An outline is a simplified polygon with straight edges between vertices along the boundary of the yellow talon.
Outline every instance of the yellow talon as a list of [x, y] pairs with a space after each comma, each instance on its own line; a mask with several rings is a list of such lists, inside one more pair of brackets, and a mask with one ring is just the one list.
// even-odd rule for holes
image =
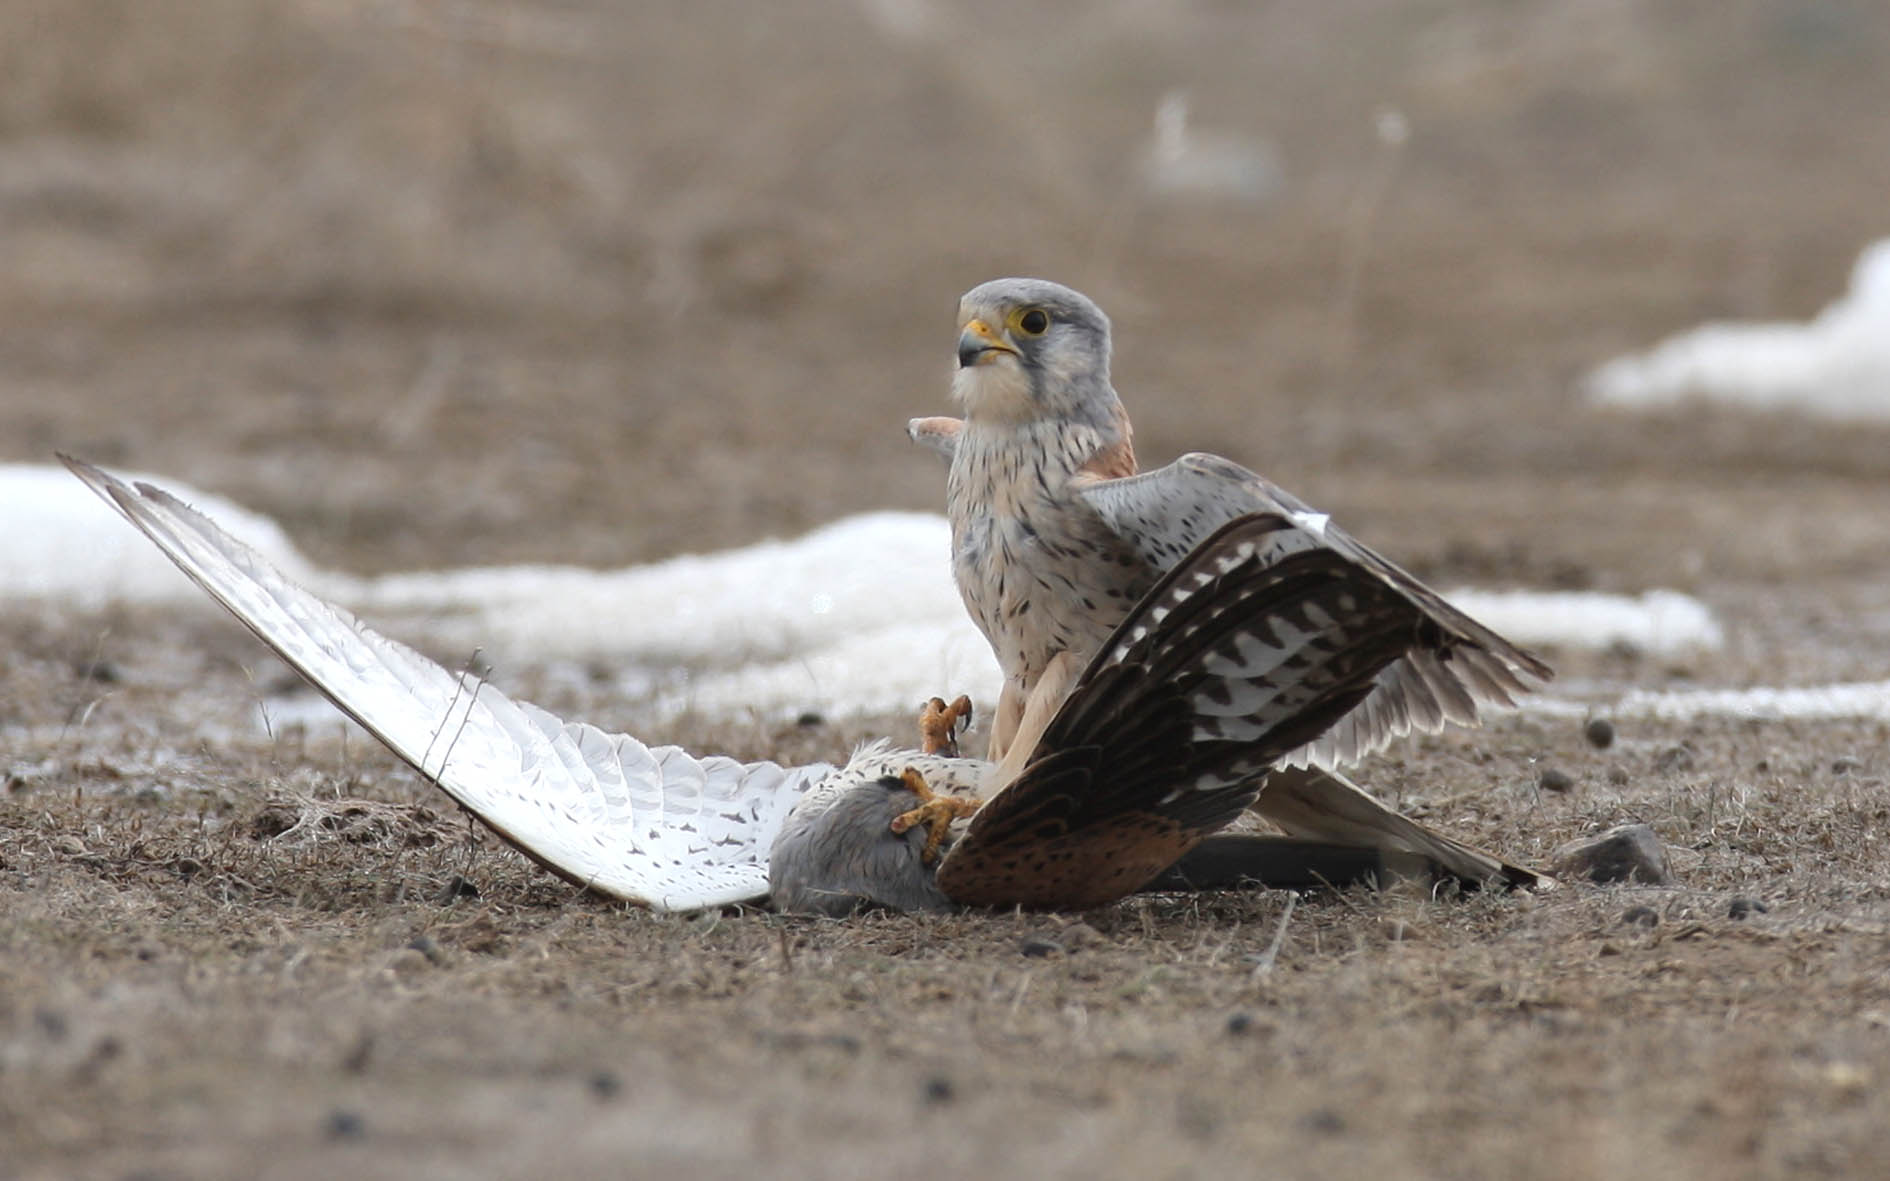
[[932, 791], [921, 774], [915, 768], [906, 768], [901, 777], [902, 784], [921, 801], [920, 806], [897, 816], [890, 822], [891, 832], [901, 835], [916, 826], [925, 825], [928, 833], [921, 855], [923, 863], [929, 865], [938, 859], [940, 849], [949, 834], [950, 827], [956, 820], [970, 816], [979, 809], [979, 802], [958, 797], [938, 795]]
[[955, 758], [959, 756], [956, 736], [972, 724], [973, 706], [968, 696], [961, 695], [948, 705], [940, 698], [934, 697], [922, 707], [919, 723], [922, 753], [937, 754]]

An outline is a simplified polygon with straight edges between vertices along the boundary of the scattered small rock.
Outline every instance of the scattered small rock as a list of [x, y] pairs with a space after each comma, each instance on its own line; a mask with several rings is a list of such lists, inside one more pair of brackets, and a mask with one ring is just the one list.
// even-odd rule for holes
[[56, 838], [51, 842], [53, 851], [64, 856], [77, 857], [85, 855], [87, 851], [85, 846], [80, 839], [69, 834], [65, 834]]
[[96, 660], [75, 665], [75, 674], [82, 678], [103, 684], [115, 684], [120, 682], [122, 678], [118, 668], [114, 663], [104, 660]]
[[1629, 908], [1622, 913], [1621, 920], [1623, 924], [1652, 928], [1658, 925], [1660, 920], [1658, 913], [1654, 908], [1644, 905], [1638, 905]]
[[1834, 758], [1830, 768], [1833, 775], [1847, 775], [1862, 768], [1863, 764], [1861, 759], [1847, 755]]
[[1076, 951], [1105, 944], [1107, 940], [1103, 934], [1088, 923], [1079, 920], [1062, 927], [1058, 932], [1058, 940], [1068, 951]]
[[480, 890], [476, 884], [459, 874], [454, 874], [444, 884], [434, 898], [437, 905], [448, 906], [463, 898], [480, 898]]
[[1590, 718], [1584, 728], [1584, 735], [1588, 742], [1596, 748], [1605, 750], [1613, 744], [1616, 734], [1614, 724], [1605, 717]]
[[803, 728], [816, 728], [825, 724], [825, 716], [816, 711], [807, 711], [798, 715], [796, 719], [796, 726]]
[[1307, 1130], [1324, 1135], [1336, 1135], [1345, 1131], [1346, 1123], [1342, 1115], [1329, 1108], [1318, 1108], [1304, 1115], [1300, 1122]]
[[341, 1060], [341, 1067], [346, 1073], [359, 1075], [365, 1073], [373, 1058], [375, 1040], [371, 1032], [362, 1031]]
[[1742, 898], [1734, 898], [1729, 903], [1727, 913], [1729, 918], [1735, 920], [1743, 920], [1754, 914], [1761, 914], [1769, 912], [1769, 907], [1763, 902], [1756, 899]]
[[1595, 836], [1565, 843], [1551, 855], [1551, 872], [1558, 876], [1584, 879], [1601, 884], [1630, 882], [1649, 885], [1667, 885], [1673, 881], [1663, 847], [1651, 828], [1644, 824], [1632, 823], [1617, 826]]
[[1238, 1037], [1245, 1036], [1253, 1032], [1256, 1022], [1253, 1014], [1243, 1011], [1232, 1013], [1228, 1018], [1225, 1027], [1228, 1035]]
[[363, 1138], [366, 1134], [366, 1121], [360, 1113], [345, 1109], [335, 1109], [330, 1112], [326, 1120], [326, 1131], [329, 1138], [339, 1140], [355, 1140]]
[[1575, 787], [1575, 780], [1567, 773], [1555, 767], [1542, 770], [1538, 780], [1538, 786], [1541, 790], [1564, 795]]
[[445, 963], [445, 955], [437, 942], [428, 935], [422, 934], [411, 940], [406, 946], [421, 953], [427, 961], [437, 966]]
[[1625, 768], [1617, 765], [1610, 768], [1607, 774], [1609, 784], [1616, 787], [1625, 786], [1629, 783], [1630, 778]]
[[594, 1097], [601, 1101], [612, 1099], [621, 1093], [623, 1086], [622, 1078], [612, 1070], [600, 1069], [593, 1072], [587, 1081], [588, 1088]]
[[1041, 935], [1028, 935], [1020, 941], [1019, 950], [1022, 955], [1031, 958], [1043, 958], [1062, 954], [1065, 950], [1062, 944]]
[[65, 1040], [70, 1031], [69, 1022], [63, 1013], [47, 1007], [35, 1008], [33, 1015], [34, 1023], [49, 1040], [57, 1042]]
[[941, 1106], [953, 1102], [956, 1097], [955, 1086], [949, 1077], [942, 1075], [932, 1075], [925, 1080], [921, 1092], [922, 1102], [928, 1106]]

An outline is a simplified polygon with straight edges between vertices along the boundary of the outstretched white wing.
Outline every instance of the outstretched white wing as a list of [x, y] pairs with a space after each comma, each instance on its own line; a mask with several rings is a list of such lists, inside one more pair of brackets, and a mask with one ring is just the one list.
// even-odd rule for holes
[[148, 483], [128, 484], [95, 467], [61, 455], [67, 466], [161, 548], [180, 568], [338, 707], [509, 842], [556, 874], [602, 893], [668, 911], [702, 909], [766, 896], [769, 850], [787, 814], [808, 786], [833, 769], [824, 765], [795, 768], [716, 757], [698, 758], [676, 747], [648, 747], [634, 738], [564, 721], [537, 707], [513, 700], [469, 674], [455, 674], [292, 583], [256, 552], [181, 501]]

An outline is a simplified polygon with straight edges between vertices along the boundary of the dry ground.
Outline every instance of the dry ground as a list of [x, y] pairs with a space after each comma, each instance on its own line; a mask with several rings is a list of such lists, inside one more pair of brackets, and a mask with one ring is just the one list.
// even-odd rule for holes
[[[1881, 679], [1890, 663], [1889, 433], [1722, 415], [1629, 419], [1583, 411], [1569, 385], [1589, 364], [1710, 316], [1803, 318], [1836, 294], [1890, 193], [1890, 11], [1861, 0], [1042, 5], [874, 3], [675, 7], [550, 2], [5, 0], [0, 27], [0, 459], [42, 461], [56, 447], [210, 487], [279, 517], [320, 562], [364, 570], [526, 559], [614, 563], [752, 540], [867, 507], [936, 507], [943, 480], [903, 446], [905, 416], [942, 411], [955, 293], [995, 273], [1040, 272], [1090, 290], [1116, 315], [1123, 387], [1150, 462], [1204, 444], [1264, 469], [1435, 579], [1692, 590], [1720, 609], [1734, 636], [1721, 655], [1558, 654], [1567, 677], [1614, 686]], [[234, 626], [206, 611], [75, 614], [52, 605], [0, 615], [0, 1176], [647, 1175], [855, 1175], [912, 1167], [1008, 1175], [1883, 1175], [1890, 1170], [1890, 745], [1880, 724], [1630, 721], [1604, 752], [1568, 724], [1522, 719], [1396, 751], [1366, 777], [1412, 809], [1522, 861], [1618, 819], [1645, 819], [1666, 840], [1682, 885], [1438, 903], [1401, 896], [1151, 898], [1081, 917], [871, 918], [831, 926], [750, 913], [668, 920], [578, 896], [481, 835], [379, 751], [249, 721], [281, 674]], [[1201, 126], [1274, 138], [1289, 185], [1262, 208], [1160, 205], [1131, 183], [1156, 101], [1185, 85]], [[621, 701], [585, 700], [596, 721], [746, 756], [827, 757], [906, 718], [791, 729], [699, 722], [652, 734]], [[1392, 105], [1414, 129], [1402, 151], [1373, 140], [1372, 113]], [[1551, 765], [1576, 778], [1567, 795], [1534, 788]]]

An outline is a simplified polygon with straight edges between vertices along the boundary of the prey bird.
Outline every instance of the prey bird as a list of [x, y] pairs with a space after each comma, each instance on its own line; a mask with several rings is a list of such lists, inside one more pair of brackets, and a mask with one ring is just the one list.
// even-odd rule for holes
[[[671, 912], [772, 899], [780, 910], [840, 915], [863, 905], [915, 910], [979, 905], [1069, 908], [1101, 905], [1141, 888], [1207, 888], [1251, 882], [1292, 886], [1409, 876], [1533, 886], [1546, 879], [1429, 831], [1323, 769], [1268, 770], [1371, 698], [1383, 672], [1432, 626], [1393, 586], [1327, 546], [1287, 514], [1247, 513], [1217, 529], [1144, 594], [1090, 661], [1036, 741], [1027, 771], [994, 793], [992, 763], [956, 755], [954, 736], [963, 711], [936, 703], [923, 718], [924, 750], [869, 743], [842, 765], [779, 766], [651, 746], [514, 701], [481, 678], [449, 671], [293, 583], [247, 546], [164, 490], [61, 457], [86, 483], [342, 711], [520, 851], [561, 877], [612, 897]], [[1301, 803], [1278, 818], [1286, 839], [1215, 834], [1249, 806], [1264, 782], [1266, 795]], [[959, 824], [900, 822], [912, 812], [943, 807]]]

